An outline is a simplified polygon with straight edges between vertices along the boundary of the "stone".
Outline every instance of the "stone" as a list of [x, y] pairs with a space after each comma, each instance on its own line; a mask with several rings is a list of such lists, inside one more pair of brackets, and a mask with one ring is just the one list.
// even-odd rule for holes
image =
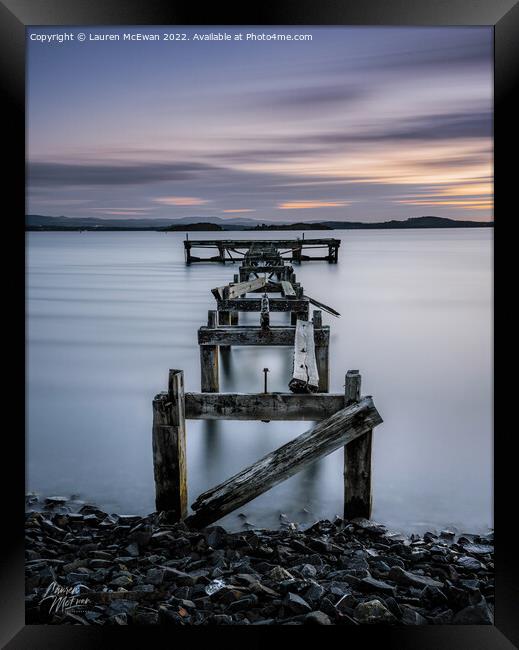
[[402, 585], [418, 587], [424, 587], [428, 585], [439, 588], [443, 587], [443, 583], [426, 576], [419, 575], [415, 573], [409, 572], [397, 566], [392, 566], [389, 572], [388, 578], [398, 584]]
[[374, 599], [357, 605], [354, 611], [354, 617], [359, 623], [366, 624], [393, 624], [397, 623], [397, 619], [393, 615], [378, 599]]
[[120, 599], [115, 600], [111, 601], [109, 605], [106, 610], [106, 614], [109, 616], [121, 614], [131, 614], [139, 604], [135, 601]]
[[465, 553], [471, 553], [475, 555], [488, 555], [494, 552], [494, 547], [487, 544], [466, 544], [462, 547]]
[[310, 612], [312, 608], [310, 606], [303, 598], [296, 594], [289, 592], [285, 597], [281, 603], [290, 611], [296, 614], [300, 614]]
[[395, 588], [387, 583], [376, 579], [371, 577], [367, 577], [362, 579], [359, 584], [359, 588], [363, 591], [367, 593], [380, 592], [378, 593], [387, 594], [393, 597], [395, 594]]
[[429, 617], [430, 623], [437, 625], [447, 625], [452, 623], [453, 614], [452, 610], [448, 609], [437, 614]]
[[331, 625], [332, 621], [328, 615], [320, 611], [313, 611], [306, 615], [304, 620], [305, 624], [318, 625]]
[[480, 571], [483, 567], [482, 563], [478, 560], [469, 556], [460, 556], [456, 561], [456, 566], [467, 572], [476, 572]]
[[145, 610], [141, 611], [135, 611], [132, 615], [132, 620], [135, 624], [140, 625], [157, 625], [159, 618], [158, 611], [152, 610]]
[[314, 566], [310, 564], [304, 564], [299, 568], [299, 572], [303, 578], [313, 578], [317, 575], [317, 571], [315, 567], [316, 566]]
[[316, 603], [320, 601], [324, 594], [325, 590], [323, 586], [317, 583], [314, 583], [308, 588], [304, 594], [304, 599], [308, 602], [312, 603]]
[[294, 576], [289, 572], [285, 569], [280, 566], [276, 566], [266, 574], [266, 577], [275, 582], [280, 582], [286, 580], [294, 580]]
[[407, 605], [403, 605], [401, 609], [402, 609], [402, 613], [401, 622], [405, 625], [427, 625], [428, 621], [418, 612], [413, 608]]
[[494, 625], [494, 619], [493, 615], [484, 599], [482, 599], [478, 604], [469, 606], [463, 609], [456, 614], [453, 619], [453, 624], [462, 625]]
[[422, 600], [427, 606], [434, 607], [438, 606], [447, 605], [448, 600], [445, 594], [437, 587], [427, 585], [423, 590], [420, 596]]

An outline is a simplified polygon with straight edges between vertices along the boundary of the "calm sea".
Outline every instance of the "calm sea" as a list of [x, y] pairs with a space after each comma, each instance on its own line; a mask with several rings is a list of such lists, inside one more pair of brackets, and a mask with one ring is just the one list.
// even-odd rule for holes
[[[341, 318], [324, 315], [324, 322], [331, 325], [331, 391], [342, 391], [347, 369], [361, 369], [364, 394], [371, 394], [385, 422], [374, 432], [374, 519], [400, 530], [419, 530], [455, 526], [461, 531], [485, 531], [492, 521], [492, 229], [315, 232], [307, 235], [341, 237], [339, 263], [305, 262], [295, 271], [307, 294], [339, 310]], [[232, 279], [236, 266], [211, 264], [185, 266], [182, 241], [185, 233], [47, 233], [27, 234], [27, 489], [43, 495], [76, 495], [111, 512], [146, 514], [155, 509], [151, 443], [152, 397], [167, 386], [168, 368], [184, 369], [186, 390], [201, 389], [197, 332], [215, 302], [209, 290]], [[310, 427], [305, 422], [188, 422], [188, 466], [189, 500]], [[305, 523], [342, 513], [342, 451], [335, 452], [222, 520], [223, 525], [238, 530], [243, 524], [240, 512], [252, 526], [278, 526], [282, 513], [292, 520]], [[235, 348], [221, 363], [221, 391], [261, 392], [264, 366], [270, 368], [269, 389], [286, 392], [291, 370], [291, 351], [287, 348]], [[191, 238], [276, 238], [277, 233], [192, 233]], [[241, 315], [241, 323], [257, 323], [257, 315]], [[277, 314], [272, 322], [285, 323], [288, 315]]]

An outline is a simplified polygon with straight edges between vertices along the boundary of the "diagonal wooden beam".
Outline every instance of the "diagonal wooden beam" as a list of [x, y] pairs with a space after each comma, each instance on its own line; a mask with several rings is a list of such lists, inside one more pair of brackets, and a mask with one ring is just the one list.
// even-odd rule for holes
[[381, 423], [382, 419], [375, 406], [371, 397], [365, 397], [360, 401], [340, 410], [329, 418], [319, 423], [304, 433], [244, 469], [222, 483], [200, 495], [191, 506], [195, 513], [184, 520], [187, 525], [197, 528], [209, 525], [290, 477], [318, 459], [331, 453], [342, 446], [349, 443]]

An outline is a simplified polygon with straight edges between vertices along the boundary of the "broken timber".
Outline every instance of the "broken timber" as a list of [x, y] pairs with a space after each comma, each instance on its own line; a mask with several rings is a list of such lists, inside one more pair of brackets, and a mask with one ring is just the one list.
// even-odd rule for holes
[[251, 292], [264, 287], [267, 281], [265, 277], [260, 277], [251, 280], [212, 289], [212, 292], [216, 299], [228, 300], [242, 296], [249, 292]]
[[293, 376], [289, 383], [290, 390], [295, 393], [316, 392], [319, 387], [319, 378], [316, 361], [314, 338], [314, 327], [312, 322], [300, 320], [297, 320], [294, 348], [294, 359]]
[[272, 452], [219, 485], [199, 496], [191, 507], [196, 513], [186, 518], [186, 524], [196, 528], [206, 526], [218, 520], [230, 512], [250, 501], [322, 457], [349, 443], [381, 423], [382, 419], [374, 405], [371, 396], [363, 399], [344, 408], [291, 441]]

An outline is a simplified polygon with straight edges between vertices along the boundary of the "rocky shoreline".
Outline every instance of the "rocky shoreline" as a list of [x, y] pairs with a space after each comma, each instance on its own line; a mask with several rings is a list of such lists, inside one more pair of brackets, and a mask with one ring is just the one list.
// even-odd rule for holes
[[165, 512], [142, 516], [108, 514], [91, 505], [84, 504], [74, 512], [67, 498], [53, 497], [39, 501], [36, 495], [28, 495], [26, 518], [26, 624], [119, 625], [135, 624], [202, 625], [348, 625], [371, 624], [407, 625], [448, 624], [493, 624], [494, 592], [494, 532], [484, 535], [455, 535], [451, 530], [403, 537], [370, 520], [320, 521], [303, 530], [286, 521], [281, 530], [252, 530], [230, 533], [218, 526], [193, 531], [183, 523], [169, 523]]

